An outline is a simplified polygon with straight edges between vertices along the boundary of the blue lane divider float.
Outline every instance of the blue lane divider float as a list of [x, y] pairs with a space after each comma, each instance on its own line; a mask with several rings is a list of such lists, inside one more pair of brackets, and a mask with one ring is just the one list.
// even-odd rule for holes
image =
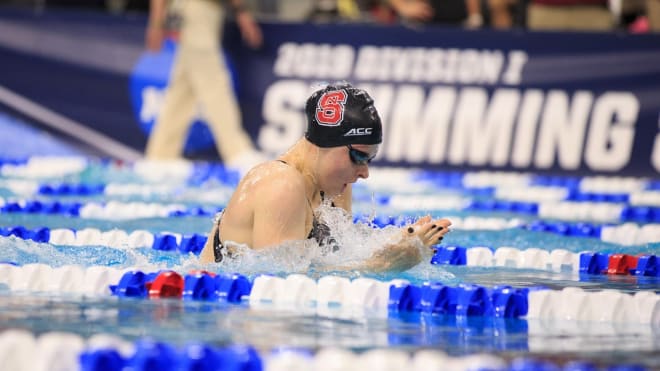
[[567, 196], [565, 197], [564, 201], [585, 202], [596, 202], [619, 203], [623, 203], [627, 204], [630, 200], [629, 194], [625, 193], [609, 193], [587, 192], [582, 192], [577, 189], [570, 189]]
[[[55, 214], [82, 217], [81, 209], [87, 210], [88, 206], [102, 207], [106, 205], [90, 204], [75, 202], [68, 203], [56, 201], [52, 202], [35, 200], [26, 200], [21, 202], [9, 201], [0, 208], [0, 212], [5, 213]], [[474, 199], [461, 211], [474, 212], [497, 212], [516, 213], [530, 215], [539, 215], [539, 203], [490, 199]], [[618, 222], [654, 223], [660, 221], [660, 207], [624, 205], [621, 210]], [[189, 206], [191, 207], [179, 207], [167, 213], [167, 217], [204, 216], [212, 216], [223, 208], [217, 207]], [[397, 220], [379, 219], [375, 222], [384, 225], [390, 225]], [[153, 217], [164, 216], [155, 213]], [[121, 206], [121, 202], [113, 205]]]
[[[477, 285], [461, 285], [453, 287], [437, 283], [427, 283], [420, 287], [407, 283], [400, 282], [389, 286], [388, 310], [392, 312], [408, 311], [463, 316], [490, 316], [506, 318], [516, 318], [527, 314], [527, 294], [530, 289], [517, 289], [507, 286], [495, 287], [491, 289]], [[216, 275], [206, 272], [193, 272], [182, 279], [176, 272], [168, 271], [146, 273], [139, 271], [129, 271], [124, 274], [117, 285], [112, 285], [110, 288], [114, 296], [139, 298], [172, 297], [181, 297], [188, 300], [218, 300], [231, 303], [239, 303], [249, 296], [253, 285], [245, 276], [238, 274]], [[157, 284], [161, 281], [166, 282], [175, 275], [179, 280], [170, 280], [170, 285], [163, 283]], [[174, 289], [172, 285], [179, 286]]]
[[120, 297], [146, 298], [148, 296], [152, 298], [159, 297], [178, 297], [188, 300], [218, 300], [233, 303], [240, 303], [244, 297], [249, 295], [252, 288], [252, 284], [247, 277], [237, 273], [224, 275], [217, 275], [203, 271], [191, 273], [182, 278], [176, 272], [168, 271], [145, 273], [138, 270], [126, 272], [122, 277], [117, 285], [111, 285], [110, 289], [113, 295]]
[[621, 212], [620, 219], [621, 222], [636, 222], [641, 223], [660, 222], [660, 207], [640, 206], [633, 206], [627, 205], [623, 207]]
[[254, 347], [245, 345], [234, 345], [226, 347], [215, 347], [201, 343], [189, 343], [180, 350], [173, 345], [166, 343], [143, 339], [135, 343], [135, 353], [129, 357], [123, 357], [117, 350], [108, 348], [104, 349], [88, 350], [81, 353], [79, 357], [81, 371], [104, 371], [128, 369], [138, 371], [196, 370], [201, 371], [260, 371], [264, 369], [263, 360]]
[[464, 173], [460, 172], [445, 172], [421, 170], [413, 173], [411, 181], [416, 182], [426, 182], [431, 184], [438, 189], [448, 189], [458, 191], [467, 195], [485, 197], [492, 197], [495, 193], [495, 187], [490, 186], [478, 187], [469, 187], [464, 184]]
[[57, 184], [41, 184], [38, 188], [38, 193], [43, 195], [56, 196], [82, 196], [99, 195], [104, 193], [106, 185], [104, 184], [80, 184], [61, 183]]
[[463, 178], [464, 174], [461, 172], [445, 172], [437, 171], [421, 170], [413, 173], [412, 180], [417, 182], [420, 181], [426, 181], [430, 182], [439, 188], [463, 188]]
[[632, 275], [639, 276], [643, 276], [660, 277], [660, 263], [658, 260], [658, 256], [654, 255], [643, 255], [639, 257], [637, 266], [634, 271]]
[[14, 202], [8, 202], [0, 208], [0, 213], [9, 213], [50, 214], [55, 214], [69, 216], [80, 216], [80, 210], [83, 204], [78, 202], [73, 202], [69, 203], [56, 201], [55, 202], [37, 201], [32, 200], [24, 203]]
[[195, 206], [188, 209], [178, 210], [170, 212], [168, 216], [175, 217], [198, 216], [196, 217], [212, 216], [222, 209], [218, 210], [218, 208], [208, 208], [199, 206]]
[[523, 316], [527, 313], [527, 297], [528, 289], [515, 289], [508, 286], [495, 287], [491, 289], [476, 285], [460, 285], [454, 287], [435, 282], [433, 283], [426, 283], [420, 287], [407, 283], [396, 283], [390, 286], [390, 294], [388, 304], [388, 311], [393, 312], [405, 311], [412, 312], [420, 312], [461, 316], [491, 316], [505, 318], [515, 318]]
[[[249, 303], [249, 307], [262, 305], [263, 301], [268, 301], [267, 307], [288, 308], [292, 305], [296, 308], [316, 307], [320, 313], [325, 312], [328, 305], [339, 304], [343, 312], [364, 309], [374, 310], [384, 316], [437, 315], [458, 320], [466, 317], [473, 318], [555, 318], [560, 307], [577, 314], [568, 315], [568, 319], [582, 318], [619, 321], [626, 315], [626, 321], [652, 324], [660, 306], [660, 296], [650, 291], [641, 291], [633, 295], [611, 290], [589, 293], [573, 288], [555, 291], [541, 287], [515, 288], [508, 286], [487, 287], [471, 284], [449, 286], [439, 282], [429, 282], [418, 286], [404, 280], [384, 282], [366, 278], [357, 278], [352, 281], [335, 276], [324, 276], [316, 282], [305, 276], [293, 274], [285, 278], [260, 275], [251, 282], [247, 277], [237, 274], [218, 275], [204, 271], [193, 271], [184, 276], [172, 270], [166, 270], [147, 273], [137, 270], [114, 274], [113, 279], [101, 281], [102, 289], [95, 288], [94, 292], [123, 297], [149, 299], [166, 298], [233, 303]], [[5, 266], [2, 271], [11, 272], [11, 276], [23, 282], [33, 281], [34, 291], [46, 289], [45, 282], [53, 282], [58, 286], [59, 273], [45, 265], [31, 264], [23, 267]], [[616, 305], [615, 311], [600, 311], [603, 302], [611, 302]], [[11, 290], [26, 290], [25, 284], [10, 284]], [[88, 275], [80, 271], [77, 282]], [[571, 309], [565, 309], [572, 305], [578, 305]]]
[[27, 158], [6, 158], [2, 157], [1, 159], [0, 157], [0, 168], [6, 165], [12, 166], [25, 165], [27, 164], [29, 159]]
[[177, 247], [181, 253], [192, 253], [196, 255], [200, 254], [205, 245], [207, 240], [207, 236], [198, 234], [194, 234], [187, 236], [183, 236], [181, 244]]
[[139, 298], [148, 296], [147, 295], [146, 283], [148, 282], [148, 276], [144, 272], [138, 271], [131, 271], [124, 274], [117, 285], [111, 285], [110, 289], [113, 295], [120, 297], [134, 297]]
[[[240, 173], [233, 169], [227, 169], [222, 164], [206, 163], [194, 163], [193, 170], [188, 179], [187, 184], [191, 187], [196, 187], [209, 181], [215, 181], [228, 186], [236, 186], [240, 179]], [[79, 183], [46, 183], [38, 184], [37, 189], [37, 194], [51, 196], [82, 196], [101, 195], [105, 193], [108, 184], [98, 183], [93, 184]]]
[[160, 234], [154, 236], [154, 240], [152, 248], [156, 250], [165, 251], [171, 251], [175, 250], [178, 246], [177, 240], [176, 236], [169, 234]]
[[[566, 188], [568, 192], [563, 201], [568, 202], [589, 202], [621, 204], [625, 205], [619, 217], [619, 222], [634, 222], [647, 223], [660, 221], [660, 207], [654, 206], [646, 206], [630, 205], [630, 194], [623, 191], [619, 193], [590, 192], [580, 190], [580, 183], [584, 179], [576, 177], [532, 176], [529, 186], [554, 187]], [[492, 211], [511, 212], [537, 215], [539, 210], [539, 204], [532, 202], [522, 202], [493, 199], [494, 192], [488, 192], [488, 187], [482, 190], [463, 186], [463, 175], [453, 175], [445, 173], [423, 172], [418, 172], [414, 179], [421, 181], [428, 181], [440, 188], [457, 188], [467, 195], [479, 196], [466, 207], [463, 211]], [[645, 185], [646, 189], [654, 190], [660, 187], [656, 185], [657, 182], [649, 182]]]
[[[187, 182], [193, 186], [198, 185], [210, 180], [218, 181], [230, 185], [236, 185], [240, 179], [240, 174], [236, 169], [226, 168], [223, 164], [219, 163], [198, 161], [192, 162], [192, 171]], [[68, 183], [61, 183], [57, 184], [42, 184], [39, 189], [43, 188], [44, 194], [62, 194], [66, 195], [81, 194], [89, 194], [86, 192], [95, 192], [102, 191], [104, 187], [100, 185], [89, 185], [77, 188], [79, 186]], [[0, 168], [6, 166], [19, 166], [28, 165], [30, 159], [0, 159]], [[116, 165], [112, 160], [102, 159], [102, 161], [95, 163], [95, 166], [101, 166], [105, 168]]]
[[[78, 369], [84, 371], [117, 371], [122, 370], [145, 371], [260, 371], [264, 370], [281, 371], [294, 369], [315, 370], [339, 369], [344, 370], [378, 370], [388, 365], [388, 369], [407, 370], [441, 370], [450, 365], [452, 370], [533, 371], [543, 370], [580, 371], [646, 371], [646, 367], [638, 363], [613, 362], [603, 367], [592, 361], [564, 357], [559, 365], [550, 360], [527, 355], [510, 359], [494, 354], [453, 356], [431, 349], [408, 351], [388, 348], [357, 351], [333, 347], [313, 349], [289, 346], [283, 346], [259, 351], [255, 346], [248, 344], [219, 345], [194, 340], [183, 344], [176, 342], [144, 337], [130, 342], [114, 335], [98, 334], [87, 340], [76, 334], [64, 332], [47, 332], [37, 336], [25, 330], [10, 329], [0, 332], [0, 351], [5, 357], [3, 366], [10, 370], [55, 369]], [[460, 335], [468, 338], [473, 334], [478, 336], [489, 327], [501, 331], [503, 322], [486, 320], [478, 324], [473, 333]]]
[[[650, 277], [660, 277], [660, 268], [658, 260], [658, 256], [650, 254], [635, 256], [619, 253], [612, 253], [584, 251], [578, 254], [579, 262], [579, 266], [574, 267], [575, 271], [581, 274], [596, 275], [608, 274], [621, 275], [628, 275]], [[467, 257], [469, 248], [458, 246], [438, 246], [430, 262], [435, 265], [450, 265], [463, 266], [467, 265]]]
[[566, 236], [600, 238], [602, 229], [604, 225], [593, 223], [573, 223], [554, 221], [534, 220], [534, 221], [521, 225], [520, 228], [532, 231], [548, 232]]
[[[32, 200], [28, 200], [21, 202], [11, 201], [6, 203], [0, 207], [0, 213], [17, 213], [40, 214], [54, 214], [68, 216], [82, 217], [81, 210], [93, 204], [89, 204], [78, 202], [65, 202], [53, 201], [55, 202]], [[218, 211], [224, 208], [213, 207], [193, 206], [186, 208], [181, 208], [168, 212], [166, 216], [171, 217], [202, 216], [214, 216]], [[164, 216], [157, 214], [152, 215], [146, 215], [142, 217], [153, 217]], [[99, 207], [99, 205], [94, 206]]]
[[462, 211], [494, 212], [508, 212], [528, 214], [533, 215], [538, 215], [539, 207], [538, 203], [528, 202], [514, 201], [491, 199], [475, 199]]
[[218, 300], [231, 303], [240, 303], [244, 297], [248, 296], [252, 288], [252, 284], [247, 277], [236, 273], [232, 274], [218, 275], [203, 271], [198, 272], [194, 272], [185, 276], [185, 281], [183, 295], [183, 300], [196, 300], [211, 301]]
[[[560, 235], [574, 237], [597, 238], [603, 239], [602, 231], [605, 228], [613, 227], [617, 225], [610, 223], [571, 222], [537, 220], [533, 220], [517, 226], [519, 228], [531, 231], [552, 233]], [[378, 215], [371, 220], [367, 220], [375, 226], [381, 228], [388, 226], [402, 226], [414, 221], [409, 219], [384, 215]], [[353, 219], [354, 222], [365, 222], [370, 216], [355, 213]], [[495, 207], [493, 203], [489, 206]]]
[[467, 248], [460, 246], [439, 246], [436, 250], [430, 262], [431, 264], [436, 265], [467, 265]]
[[[623, 204], [617, 221], [645, 223], [660, 222], [660, 207], [654, 206], [637, 206], [628, 204], [630, 198], [628, 194], [614, 194], [581, 192], [572, 190], [563, 202], [570, 202], [574, 203], [585, 202], [612, 203]], [[464, 193], [480, 196], [475, 198], [461, 211], [474, 212], [497, 212], [516, 213], [530, 215], [539, 215], [540, 203], [496, 199], [492, 197], [493, 190], [489, 192], [472, 188], [465, 188]], [[86, 208], [87, 204], [73, 203], [48, 202], [36, 200], [26, 200], [19, 202], [12, 201], [7, 203], [0, 208], [0, 212], [11, 213], [19, 212], [34, 213], [63, 214], [81, 217], [80, 208]], [[66, 184], [59, 184], [55, 185], [41, 185], [38, 193], [50, 195], [88, 195], [104, 193], [105, 185]], [[209, 216], [216, 213], [217, 209], [212, 210], [201, 206], [192, 207], [179, 209], [169, 212], [169, 216]], [[389, 196], [379, 197], [376, 201], [380, 204], [385, 205], [389, 204]], [[227, 178], [226, 174], [218, 177]], [[383, 221], [378, 222], [388, 223], [387, 219]], [[227, 172], [225, 170], [215, 172]], [[215, 170], [208, 170], [209, 173]], [[198, 182], [202, 180], [194, 180]]]
[[[266, 369], [281, 370], [287, 369], [281, 366], [275, 366], [279, 356], [287, 358], [299, 356], [298, 362], [305, 362], [307, 369], [315, 370], [320, 366], [318, 362], [325, 358], [317, 358], [311, 351], [303, 349], [289, 350], [274, 350], [269, 357], [264, 357], [252, 345], [235, 345], [220, 347], [198, 342], [190, 343], [180, 347], [165, 342], [146, 339], [141, 339], [134, 343], [135, 351], [133, 355], [124, 357], [120, 352], [113, 348], [93, 349], [82, 351], [78, 356], [81, 371], [100, 371], [128, 369], [138, 371], [148, 371], [157, 370], [161, 371], [178, 370], [217, 371], [261, 371]], [[461, 358], [452, 358], [455, 369], [466, 370], [529, 371], [645, 371], [645, 367], [633, 364], [620, 364], [606, 368], [599, 368], [595, 363], [579, 360], [567, 362], [563, 367], [548, 360], [527, 357], [515, 358], [508, 363], [502, 362], [497, 358], [488, 360], [490, 366], [480, 366], [475, 369], [475, 364], [483, 363], [487, 360], [477, 360], [472, 356], [472, 361], [460, 364]], [[401, 367], [411, 368], [416, 354], [402, 361], [397, 355], [396, 351], [385, 351], [377, 355], [391, 361], [398, 360]], [[369, 365], [367, 358], [371, 355], [367, 352], [360, 355], [352, 355], [353, 359], [363, 366]], [[441, 365], [426, 362], [432, 370]], [[324, 352], [322, 348], [317, 355]], [[444, 363], [450, 361], [443, 358]], [[491, 365], [494, 361], [498, 365]]]
[[609, 254], [605, 253], [595, 252], [584, 252], [580, 254], [579, 261], [580, 263], [579, 272], [585, 274], [592, 274], [597, 275], [607, 271], [609, 263]]
[[[151, 248], [162, 251], [178, 251], [184, 254], [191, 253], [199, 256], [207, 240], [207, 236], [199, 234], [184, 235], [179, 239], [173, 234], [163, 233], [155, 235]], [[0, 227], [0, 235], [5, 237], [12, 236], [26, 240], [32, 240], [41, 243], [46, 243], [50, 242], [51, 234], [51, 229], [44, 227], [33, 229], [28, 229], [22, 226], [15, 226], [13, 227]], [[74, 229], [70, 230], [75, 234], [78, 232]]]
[[0, 227], [0, 236], [14, 236], [21, 239], [28, 240], [32, 240], [36, 242], [45, 243], [50, 240], [50, 229], [45, 227], [34, 229], [27, 229], [22, 226], [17, 226], [15, 227]]
[[158, 234], [154, 236], [152, 248], [156, 250], [167, 251], [178, 251], [184, 254], [191, 253], [198, 255], [200, 254], [207, 240], [207, 236], [196, 234], [188, 235], [182, 237], [180, 242], [178, 242], [177, 237], [171, 234]]
[[193, 300], [206, 301], [217, 300], [219, 297], [218, 292], [218, 285], [216, 279], [210, 274], [203, 272], [199, 272], [191, 274], [185, 276], [183, 295], [183, 300]]
[[252, 288], [252, 283], [244, 276], [236, 273], [228, 275], [220, 275], [215, 277], [216, 285], [216, 289], [219, 299], [232, 303], [238, 303], [242, 301], [244, 297], [249, 296]]
[[658, 265], [658, 257], [655, 255], [647, 254], [636, 256], [625, 254], [616, 253], [612, 254], [596, 252], [583, 252], [579, 255], [580, 263], [579, 273], [584, 274], [591, 274], [630, 275], [644, 277], [660, 277], [660, 268]]
[[379, 228], [383, 228], [389, 226], [393, 226], [400, 227], [414, 222], [413, 218], [400, 216], [376, 215], [375, 217], [366, 214], [354, 213], [353, 216], [353, 223], [367, 223], [375, 227]]
[[104, 371], [123, 370], [126, 364], [126, 360], [122, 356], [117, 349], [100, 349], [96, 350], [90, 350], [82, 352], [79, 356], [80, 371]]
[[660, 180], [651, 180], [646, 184], [645, 189], [651, 191], [660, 190]]

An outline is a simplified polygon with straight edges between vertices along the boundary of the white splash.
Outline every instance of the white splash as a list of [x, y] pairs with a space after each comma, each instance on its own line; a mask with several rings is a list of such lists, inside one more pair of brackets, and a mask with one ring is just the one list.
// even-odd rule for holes
[[[330, 231], [330, 237], [327, 243], [322, 246], [314, 239], [310, 239], [299, 241], [290, 241], [262, 250], [254, 250], [246, 245], [225, 241], [227, 248], [223, 250], [223, 259], [219, 266], [221, 270], [231, 272], [239, 272], [245, 274], [272, 273], [306, 273], [312, 268], [316, 270], [329, 270], [358, 268], [359, 264], [369, 258], [375, 251], [392, 242], [392, 236], [399, 236], [397, 227], [390, 226], [380, 229], [365, 223], [353, 223], [352, 217], [344, 210], [330, 205], [330, 201], [326, 201], [314, 211], [319, 222], [326, 225]], [[219, 265], [213, 264], [206, 268], [217, 269]]]

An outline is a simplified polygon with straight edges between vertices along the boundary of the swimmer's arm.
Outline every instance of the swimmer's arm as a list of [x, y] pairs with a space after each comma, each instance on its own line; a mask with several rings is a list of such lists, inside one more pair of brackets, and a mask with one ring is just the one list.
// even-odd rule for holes
[[399, 241], [388, 244], [375, 252], [366, 260], [360, 263], [341, 266], [328, 266], [320, 268], [327, 271], [353, 271], [383, 273], [384, 272], [400, 272], [405, 271], [417, 265], [430, 254], [431, 250], [425, 247], [420, 239], [416, 237], [404, 236]]
[[432, 220], [430, 216], [426, 216], [417, 220], [414, 224], [402, 228], [399, 236], [394, 236], [396, 241], [386, 245], [381, 249], [377, 251], [357, 269], [360, 270], [374, 272], [399, 272], [407, 270], [417, 265], [424, 259], [430, 259], [433, 252], [431, 247], [440, 242], [442, 238], [449, 230], [451, 223], [448, 219], [440, 219]]
[[253, 219], [254, 218], [252, 233], [252, 248], [257, 249], [280, 244], [285, 241], [306, 239], [306, 214], [310, 212], [305, 195], [303, 180], [282, 178], [269, 182], [267, 190], [260, 191], [255, 203]]

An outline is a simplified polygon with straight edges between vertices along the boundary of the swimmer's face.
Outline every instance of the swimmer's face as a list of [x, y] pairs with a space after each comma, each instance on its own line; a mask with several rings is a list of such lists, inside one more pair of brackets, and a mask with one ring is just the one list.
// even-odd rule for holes
[[378, 145], [368, 145], [354, 144], [356, 145], [335, 147], [326, 149], [326, 154], [321, 164], [321, 187], [329, 196], [339, 194], [343, 192], [348, 184], [354, 183], [361, 178], [366, 179], [369, 175], [369, 164], [376, 155], [379, 147]]

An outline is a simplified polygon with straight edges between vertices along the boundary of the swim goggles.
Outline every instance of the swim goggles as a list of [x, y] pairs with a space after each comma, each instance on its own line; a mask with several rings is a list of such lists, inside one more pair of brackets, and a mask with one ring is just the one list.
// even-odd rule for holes
[[347, 146], [349, 150], [349, 157], [352, 163], [356, 165], [366, 165], [370, 163], [375, 156], [370, 156], [370, 154], [366, 152], [358, 150], [354, 148], [349, 144]]

